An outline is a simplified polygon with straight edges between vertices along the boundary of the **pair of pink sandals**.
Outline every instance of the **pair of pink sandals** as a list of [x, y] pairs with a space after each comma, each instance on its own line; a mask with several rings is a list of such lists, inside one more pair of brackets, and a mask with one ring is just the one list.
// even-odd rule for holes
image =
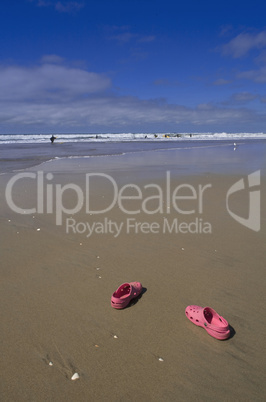
[[[195, 305], [188, 305], [185, 311], [186, 316], [189, 320], [196, 325], [202, 327], [206, 330], [208, 334], [217, 339], [222, 340], [229, 338], [230, 334], [230, 330], [228, 322], [213, 309], [209, 307], [202, 308], [202, 307]], [[113, 294], [111, 298], [111, 303], [112, 307], [117, 309], [121, 309], [125, 308], [129, 304], [131, 300], [137, 298], [142, 292], [142, 286], [140, 282], [131, 282], [122, 284]]]

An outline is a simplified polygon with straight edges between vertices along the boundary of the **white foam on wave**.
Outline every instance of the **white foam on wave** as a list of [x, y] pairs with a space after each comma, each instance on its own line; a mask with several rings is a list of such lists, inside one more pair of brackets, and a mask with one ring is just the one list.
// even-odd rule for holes
[[[154, 141], [165, 141], [169, 139], [178, 141], [187, 140], [195, 141], [198, 140], [229, 140], [252, 139], [266, 139], [266, 134], [261, 132], [262, 133], [228, 133], [224, 132], [218, 133], [172, 133], [114, 133], [90, 134], [76, 133], [60, 134], [54, 133], [58, 142], [105, 142], [128, 141]], [[48, 143], [52, 134], [0, 134], [0, 144], [29, 143]]]

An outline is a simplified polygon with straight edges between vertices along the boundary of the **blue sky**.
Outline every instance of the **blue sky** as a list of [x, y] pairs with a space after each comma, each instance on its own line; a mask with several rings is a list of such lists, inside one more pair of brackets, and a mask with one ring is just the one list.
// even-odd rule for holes
[[188, 1], [150, 0], [1, 0], [0, 12], [0, 133], [53, 133], [148, 132], [266, 132], [266, 1], [241, 2], [232, 0], [220, 2], [192, 0]]

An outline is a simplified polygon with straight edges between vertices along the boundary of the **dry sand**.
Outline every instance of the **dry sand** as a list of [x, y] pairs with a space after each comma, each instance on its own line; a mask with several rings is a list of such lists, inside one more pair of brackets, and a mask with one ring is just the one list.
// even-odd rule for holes
[[[178, 233], [138, 233], [122, 231], [116, 239], [112, 233], [91, 235], [66, 233], [65, 216], [62, 226], [55, 226], [55, 214], [37, 214], [21, 215], [11, 211], [5, 201], [4, 190], [12, 175], [0, 176], [1, 263], [0, 270], [1, 330], [0, 389], [2, 401], [265, 401], [265, 317], [263, 301], [265, 297], [265, 242], [266, 236], [265, 215], [265, 181], [262, 177], [262, 228], [257, 233], [241, 225], [230, 217], [225, 207], [225, 196], [228, 189], [241, 175], [216, 174], [200, 175], [179, 175], [176, 171], [171, 180], [172, 189], [183, 182], [195, 186], [211, 183], [212, 187], [204, 200], [202, 219], [211, 223], [212, 234]], [[195, 326], [185, 317], [185, 307], [190, 304], [212, 307], [228, 320], [231, 327], [231, 338], [225, 341], [219, 341], [209, 336], [204, 329]], [[124, 223], [128, 217], [138, 221], [162, 224], [165, 217], [171, 222], [178, 217], [173, 208], [161, 214], [151, 215], [142, 213], [127, 217], [116, 204], [113, 209], [103, 216], [87, 214], [83, 209], [72, 217], [78, 222], [100, 222], [105, 218]], [[110, 304], [111, 295], [120, 284], [129, 281], [140, 281], [145, 290], [137, 302], [124, 310], [114, 310]], [[147, 171], [144, 178], [139, 167], [127, 169], [123, 166], [124, 171], [115, 167], [107, 172], [121, 185], [133, 181], [141, 187], [150, 182]], [[14, 199], [26, 208], [34, 207], [36, 188], [34, 180], [29, 179], [14, 186]], [[54, 181], [62, 184], [75, 183], [85, 190], [82, 172], [73, 170], [54, 174]], [[108, 201], [108, 189], [101, 182], [91, 195], [100, 210]], [[164, 173], [167, 168], [167, 153], [161, 174], [152, 174], [152, 182], [165, 187]], [[246, 213], [247, 199], [243, 196], [232, 200], [240, 214]], [[191, 222], [191, 215], [178, 215], [183, 222]], [[128, 208], [137, 208], [138, 200], [127, 204]], [[80, 378], [73, 382], [70, 377], [77, 372]], [[181, 203], [179, 208], [188, 209], [188, 204]]]

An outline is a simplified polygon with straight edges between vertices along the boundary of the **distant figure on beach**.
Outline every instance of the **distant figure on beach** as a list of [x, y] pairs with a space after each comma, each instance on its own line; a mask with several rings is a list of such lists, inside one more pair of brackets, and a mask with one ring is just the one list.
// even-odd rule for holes
[[51, 143], [54, 143], [54, 141], [56, 138], [53, 134], [51, 138], [50, 136], [50, 139]]

